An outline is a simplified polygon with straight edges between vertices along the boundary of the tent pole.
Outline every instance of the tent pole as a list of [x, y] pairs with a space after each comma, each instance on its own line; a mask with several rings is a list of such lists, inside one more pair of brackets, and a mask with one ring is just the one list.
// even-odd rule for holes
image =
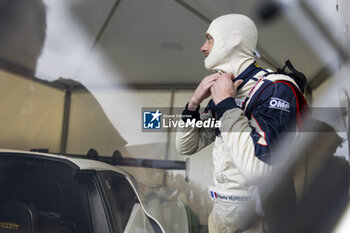
[[116, 0], [106, 19], [105, 20], [105, 21], [102, 26], [97, 36], [96, 37], [94, 42], [91, 48], [94, 48], [95, 46], [102, 36], [102, 35], [107, 27], [115, 12], [117, 8], [121, 1], [122, 0]]
[[[169, 160], [170, 144], [171, 136], [171, 132], [170, 127], [167, 131], [167, 136], [166, 149], [165, 160]], [[171, 91], [170, 104], [169, 109], [170, 107], [169, 115], [172, 115], [174, 111], [174, 100], [175, 92], [175, 88], [172, 88]]]
[[65, 92], [64, 104], [63, 119], [62, 125], [61, 138], [60, 153], [64, 154], [66, 153], [67, 145], [68, 132], [69, 122], [70, 111], [71, 99], [71, 88], [72, 87], [68, 86]]

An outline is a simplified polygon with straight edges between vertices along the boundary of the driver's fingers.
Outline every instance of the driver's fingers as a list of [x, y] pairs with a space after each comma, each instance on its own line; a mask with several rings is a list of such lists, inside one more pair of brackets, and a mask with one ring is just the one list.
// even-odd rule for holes
[[216, 74], [213, 74], [209, 76], [205, 77], [203, 81], [207, 82], [214, 81], [220, 77], [220, 74], [218, 73], [214, 73]]
[[236, 80], [233, 85], [234, 89], [237, 90], [239, 86], [243, 83], [243, 80]]

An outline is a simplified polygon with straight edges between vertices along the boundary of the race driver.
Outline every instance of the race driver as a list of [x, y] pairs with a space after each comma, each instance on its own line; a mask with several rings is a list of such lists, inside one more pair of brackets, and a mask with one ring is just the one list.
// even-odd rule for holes
[[[258, 232], [262, 232], [262, 227], [247, 227], [245, 221], [245, 212], [247, 208], [255, 208], [259, 215], [264, 215], [259, 200], [257, 185], [258, 179], [268, 175], [271, 171], [274, 160], [271, 152], [279, 138], [283, 136], [296, 119], [299, 108], [298, 100], [304, 87], [298, 82], [289, 76], [270, 72], [257, 66], [254, 57], [257, 41], [257, 29], [253, 21], [244, 15], [236, 14], [230, 14], [219, 17], [212, 21], [206, 33], [206, 40], [201, 49], [205, 56], [204, 62], [206, 69], [215, 73], [204, 78], [193, 93], [183, 112], [183, 121], [193, 120], [204, 121], [211, 118], [222, 121], [219, 128], [190, 127], [179, 128], [176, 138], [177, 149], [181, 154], [188, 155], [194, 154], [214, 141], [214, 147], [212, 152], [214, 168], [213, 173], [215, 187], [209, 187], [209, 193], [214, 202], [213, 208], [208, 220], [209, 233]], [[210, 96], [212, 97], [203, 113], [199, 113], [200, 103]]]

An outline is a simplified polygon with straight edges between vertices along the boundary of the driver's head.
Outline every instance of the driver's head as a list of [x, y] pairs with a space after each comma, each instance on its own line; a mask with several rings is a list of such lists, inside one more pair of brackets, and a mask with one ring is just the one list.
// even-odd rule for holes
[[206, 40], [201, 49], [204, 53], [206, 57], [204, 62], [206, 69], [213, 71], [217, 71], [219, 70], [227, 73], [230, 72], [236, 77], [242, 72], [251, 64], [254, 62], [254, 52], [256, 48], [257, 40], [257, 29], [253, 21], [246, 16], [238, 14], [228, 14], [217, 18], [210, 24], [206, 34]]

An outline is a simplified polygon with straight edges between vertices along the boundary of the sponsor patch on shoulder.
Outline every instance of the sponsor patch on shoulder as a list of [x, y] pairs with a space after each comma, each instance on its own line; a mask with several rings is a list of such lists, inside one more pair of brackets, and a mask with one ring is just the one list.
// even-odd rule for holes
[[275, 97], [272, 97], [270, 100], [269, 104], [269, 108], [271, 108], [276, 109], [288, 112], [290, 112], [290, 106], [289, 102], [286, 101]]

